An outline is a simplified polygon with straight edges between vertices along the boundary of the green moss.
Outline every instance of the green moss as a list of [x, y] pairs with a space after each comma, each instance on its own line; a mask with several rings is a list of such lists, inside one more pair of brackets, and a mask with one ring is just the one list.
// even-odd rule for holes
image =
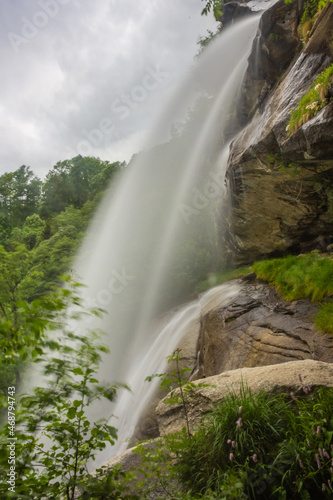
[[305, 123], [312, 118], [329, 102], [328, 95], [329, 88], [333, 82], [333, 63], [329, 67], [318, 76], [308, 93], [304, 95], [296, 109], [291, 111], [291, 115], [287, 129], [290, 135], [293, 133]]
[[289, 256], [285, 258], [275, 259], [255, 263], [252, 268], [259, 278], [263, 279], [276, 287], [279, 293], [287, 300], [295, 300], [307, 298], [313, 301], [319, 301], [333, 294], [333, 260], [328, 257], [322, 257], [313, 251], [311, 254], [296, 256]]
[[[313, 252], [309, 254], [297, 256], [289, 256], [285, 258], [268, 260], [255, 263], [252, 267], [253, 272], [260, 278], [268, 282], [276, 288], [283, 298], [289, 301], [303, 299], [309, 299], [313, 301], [324, 301], [333, 295], [333, 260], [328, 257], [322, 257], [317, 253]], [[330, 302], [323, 304], [315, 320], [316, 327], [327, 333], [333, 333], [333, 304]]]
[[324, 331], [324, 332], [333, 333], [333, 303], [330, 302], [323, 305], [316, 317], [315, 323], [318, 329]]

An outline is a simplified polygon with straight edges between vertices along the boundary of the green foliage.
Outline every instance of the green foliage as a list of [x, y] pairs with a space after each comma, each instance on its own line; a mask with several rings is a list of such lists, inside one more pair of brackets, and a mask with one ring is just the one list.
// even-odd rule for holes
[[32, 293], [34, 289], [36, 280], [42, 275], [33, 269], [32, 254], [28, 251], [24, 245], [15, 245], [11, 252], [7, 251], [0, 245], [0, 320], [14, 318], [14, 322], [17, 315], [17, 302], [28, 298]]
[[323, 304], [321, 308], [316, 317], [315, 322], [317, 328], [325, 332], [332, 333], [333, 335], [333, 305], [330, 301], [329, 303]]
[[4, 174], [0, 176], [0, 244], [6, 244], [8, 235], [13, 227], [21, 225], [27, 217], [36, 212], [39, 205], [40, 199], [42, 182], [34, 175], [30, 168], [24, 165], [14, 172]]
[[304, 298], [309, 298], [314, 301], [319, 301], [333, 294], [333, 260], [327, 257], [322, 257], [314, 252], [309, 254], [269, 260], [255, 263], [252, 267], [257, 276], [275, 286], [280, 294], [287, 300], [296, 300]]
[[211, 413], [204, 417], [196, 433], [190, 438], [185, 431], [164, 437], [150, 446], [142, 445], [136, 450], [142, 456], [142, 471], [144, 478], [137, 486], [142, 498], [207, 499], [265, 499], [270, 498], [280, 500], [290, 498], [330, 498], [333, 491], [332, 483], [333, 479], [332, 461], [333, 453], [333, 390], [324, 388], [315, 391], [305, 385], [298, 395], [276, 395], [262, 392], [254, 395], [246, 387], [241, 387], [239, 394], [231, 393], [213, 408]]
[[155, 374], [147, 377], [145, 380], [150, 382], [154, 377], [162, 378], [161, 387], [169, 392], [168, 397], [163, 401], [167, 404], [176, 404], [181, 403], [186, 424], [186, 431], [188, 436], [191, 437], [190, 425], [189, 423], [187, 406], [192, 392], [196, 385], [188, 381], [188, 377], [184, 375], [192, 370], [188, 367], [182, 368], [180, 367], [181, 355], [180, 357], [181, 349], [176, 349], [174, 353], [167, 357], [168, 363], [175, 363], [175, 369], [170, 373], [165, 373]]
[[[268, 260], [255, 263], [252, 267], [257, 276], [275, 286], [278, 292], [288, 301], [308, 298], [314, 301], [320, 301], [329, 300], [329, 297], [333, 295], [333, 259], [326, 257], [321, 257], [315, 251], [307, 255], [291, 256], [284, 258]], [[315, 321], [316, 326], [321, 330], [328, 333], [333, 333], [333, 306], [331, 302], [326, 303], [324, 302], [316, 316]]]
[[196, 57], [199, 57], [200, 55], [208, 45], [218, 37], [220, 33], [221, 32], [217, 31], [215, 33], [210, 30], [207, 30], [207, 33], [209, 33], [205, 36], [200, 36], [197, 43], [200, 47], [200, 49]]
[[329, 102], [328, 99], [329, 88], [333, 83], [333, 63], [328, 68], [319, 75], [316, 79], [308, 93], [302, 97], [296, 109], [291, 111], [289, 123], [286, 130], [291, 134], [293, 133], [305, 123], [312, 118]]
[[[111, 470], [99, 469], [96, 475], [88, 472], [87, 463], [94, 459], [96, 451], [104, 450], [106, 443], [114, 444], [117, 434], [116, 429], [108, 424], [106, 419], [100, 419], [92, 423], [87, 416], [87, 410], [92, 403], [99, 400], [113, 401], [116, 395], [117, 385], [99, 384], [97, 377], [98, 367], [101, 357], [107, 350], [103, 345], [99, 344], [97, 335], [91, 332], [86, 336], [83, 331], [78, 334], [73, 331], [76, 325], [75, 321], [83, 315], [90, 314], [81, 311], [77, 289], [82, 285], [73, 282], [69, 288], [59, 290], [57, 294], [39, 302], [40, 314], [28, 322], [29, 328], [41, 332], [34, 348], [36, 353], [35, 362], [43, 362], [39, 369], [43, 383], [40, 387], [36, 387], [31, 394], [16, 394], [16, 426], [14, 430], [10, 422], [1, 429], [0, 440], [3, 446], [0, 458], [0, 497], [6, 499], [21, 497], [23, 499], [62, 498], [69, 500], [76, 498], [133, 499], [137, 497], [126, 493], [127, 475], [117, 469]], [[15, 496], [8, 488], [8, 469], [10, 461], [10, 450], [7, 445], [9, 436], [15, 435]], [[26, 303], [21, 305], [22, 310], [30, 306]]]
[[27, 248], [31, 250], [33, 248], [41, 241], [43, 232], [45, 228], [45, 222], [40, 218], [38, 214], [34, 214], [27, 217], [23, 225], [22, 232], [22, 239]]
[[184, 427], [182, 432], [165, 436], [161, 439], [156, 440], [152, 443], [141, 444], [134, 449], [134, 452], [140, 455], [141, 459], [141, 464], [140, 471], [142, 479], [135, 483], [135, 489], [142, 498], [153, 498], [157, 500], [174, 499], [184, 500], [194, 498], [186, 490], [181, 482], [179, 473], [176, 465], [189, 438]]
[[206, 4], [201, 13], [201, 15], [208, 15], [208, 13], [212, 11], [216, 20], [218, 21], [222, 15], [222, 6], [224, 2], [224, 0], [202, 0], [206, 2]]
[[67, 160], [57, 163], [47, 176], [43, 188], [43, 197], [41, 205], [41, 213], [43, 218], [62, 211], [68, 206], [71, 205], [76, 208], [82, 208], [87, 201], [92, 199], [101, 191], [105, 190], [114, 174], [125, 165], [118, 162], [110, 164], [109, 162], [102, 162], [98, 159], [89, 157], [84, 158], [80, 155], [70, 160]]
[[[28, 167], [23, 166], [15, 172], [0, 175], [0, 241], [4, 246], [2, 253], [2, 268], [8, 266], [10, 261], [10, 253], [14, 252], [12, 258], [18, 260], [15, 256], [18, 246], [26, 247], [25, 258], [21, 261], [26, 263], [26, 274], [33, 278], [32, 286], [20, 298], [32, 300], [40, 296], [59, 284], [59, 275], [69, 271], [73, 257], [76, 253], [103, 193], [116, 173], [126, 165], [118, 162], [114, 163], [104, 162], [96, 158], [84, 158], [78, 157], [58, 163], [49, 173], [44, 183], [37, 179]], [[22, 269], [22, 264], [18, 263], [18, 269]], [[0, 317], [3, 312], [0, 306]]]

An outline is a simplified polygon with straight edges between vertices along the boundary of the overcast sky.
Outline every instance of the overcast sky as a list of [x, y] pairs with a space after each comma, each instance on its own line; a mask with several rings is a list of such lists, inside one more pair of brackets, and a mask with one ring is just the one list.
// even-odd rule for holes
[[200, 35], [207, 35], [207, 29], [215, 30], [216, 24], [213, 18], [199, 15], [205, 3], [199, 0], [60, 0], [1, 0], [1, 42], [0, 51], [2, 74], [0, 81], [0, 174], [16, 169], [23, 164], [29, 165], [38, 176], [44, 176], [56, 162], [79, 154], [96, 156], [109, 161], [129, 160], [132, 154], [140, 150], [155, 118], [178, 83], [191, 66], [198, 49], [197, 42]]

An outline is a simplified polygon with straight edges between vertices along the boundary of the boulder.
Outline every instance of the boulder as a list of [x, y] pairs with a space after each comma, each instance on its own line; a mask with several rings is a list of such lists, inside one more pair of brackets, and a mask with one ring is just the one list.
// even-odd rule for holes
[[[239, 393], [241, 387], [247, 386], [254, 393], [261, 391], [273, 393], [287, 393], [304, 394], [303, 387], [310, 384], [312, 389], [318, 387], [333, 387], [333, 364], [308, 359], [301, 361], [292, 361], [276, 365], [262, 366], [251, 368], [242, 368], [230, 371], [194, 382], [198, 386], [203, 382], [209, 386], [195, 388], [187, 408], [190, 424], [194, 431], [203, 416], [211, 410], [214, 403], [221, 401], [231, 392]], [[173, 405], [165, 404], [162, 399], [156, 410], [161, 436], [179, 431], [185, 426], [182, 406], [178, 404]]]

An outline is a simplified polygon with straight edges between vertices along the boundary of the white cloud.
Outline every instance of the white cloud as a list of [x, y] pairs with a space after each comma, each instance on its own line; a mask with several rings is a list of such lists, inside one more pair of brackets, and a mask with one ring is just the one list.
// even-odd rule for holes
[[[87, 0], [2, 0], [0, 9], [1, 19], [1, 38], [0, 55], [3, 74], [0, 84], [1, 105], [0, 126], [0, 173], [16, 169], [22, 164], [28, 164], [38, 175], [45, 175], [55, 162], [69, 157], [69, 151], [76, 151], [93, 131], [104, 129], [100, 138], [95, 131], [95, 143], [90, 142], [91, 154], [112, 160], [128, 158], [144, 145], [140, 143], [146, 136], [150, 125], [177, 83], [193, 62], [198, 36], [215, 27], [213, 19], [200, 16], [203, 5], [201, 0], [101, 0], [93, 3]], [[34, 31], [34, 23], [45, 24]], [[54, 14], [47, 17], [47, 11]]]

